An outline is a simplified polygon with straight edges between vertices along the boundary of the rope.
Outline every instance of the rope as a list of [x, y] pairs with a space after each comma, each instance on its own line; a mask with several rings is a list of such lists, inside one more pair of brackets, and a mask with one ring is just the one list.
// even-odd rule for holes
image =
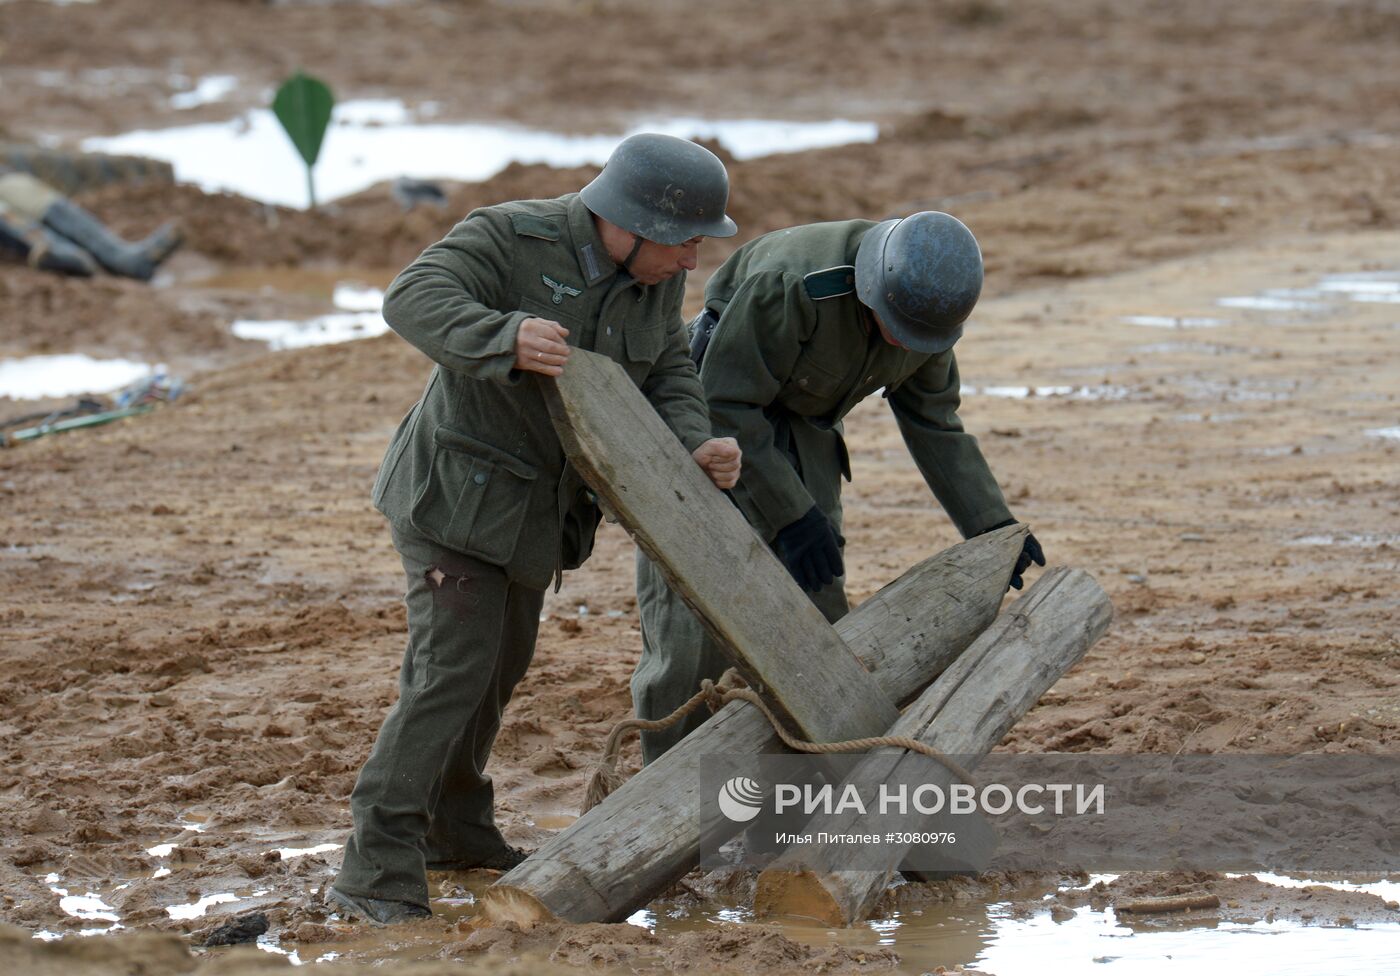
[[632, 731], [663, 731], [675, 725], [705, 703], [715, 713], [732, 701], [747, 702], [758, 709], [784, 744], [793, 751], [811, 754], [829, 754], [863, 752], [878, 748], [890, 747], [917, 753], [938, 762], [963, 782], [971, 782], [972, 775], [958, 763], [927, 744], [905, 736], [880, 736], [826, 743], [814, 743], [791, 735], [759, 695], [745, 684], [736, 669], [730, 668], [716, 681], [704, 679], [698, 692], [665, 718], [654, 720], [631, 718], [618, 722], [610, 732], [602, 757], [590, 777], [580, 815], [585, 814], [623, 784], [625, 779], [618, 769], [624, 735]]

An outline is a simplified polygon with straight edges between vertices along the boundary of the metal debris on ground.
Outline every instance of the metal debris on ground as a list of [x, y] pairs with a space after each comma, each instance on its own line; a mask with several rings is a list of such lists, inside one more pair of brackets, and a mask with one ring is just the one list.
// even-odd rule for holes
[[187, 388], [183, 380], [158, 371], [118, 391], [107, 398], [82, 397], [72, 406], [51, 411], [30, 413], [0, 421], [0, 447], [9, 447], [50, 434], [103, 425], [118, 420], [150, 412], [157, 404], [174, 402]]

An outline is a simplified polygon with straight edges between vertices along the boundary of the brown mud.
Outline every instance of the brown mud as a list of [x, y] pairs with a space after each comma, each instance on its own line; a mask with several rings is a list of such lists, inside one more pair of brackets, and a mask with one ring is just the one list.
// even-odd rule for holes
[[[96, 4], [0, 3], [0, 134], [62, 141], [232, 115], [299, 64], [327, 77], [340, 96], [439, 101], [443, 119], [514, 121], [575, 131], [617, 131], [635, 114], [875, 119], [879, 142], [732, 163], [737, 241], [707, 245], [689, 299], [731, 247], [760, 232], [804, 221], [948, 208], [972, 226], [987, 252], [988, 293], [958, 355], [969, 388], [1037, 387], [1034, 395], [969, 394], [963, 408], [1018, 516], [1032, 524], [1053, 562], [1088, 568], [1112, 595], [1118, 614], [1110, 634], [1014, 728], [1003, 747], [1017, 751], [1394, 753], [1400, 743], [1400, 609], [1392, 583], [1400, 563], [1400, 440], [1370, 433], [1400, 425], [1400, 305], [1332, 298], [1300, 313], [1219, 307], [1218, 298], [1314, 287], [1323, 275], [1400, 270], [1400, 79], [1391, 68], [1400, 12], [1377, 1], [1211, 3], [795, 2], [589, 2], [328, 4], [102, 0]], [[429, 364], [396, 336], [276, 354], [228, 335], [233, 318], [319, 315], [336, 280], [380, 285], [473, 205], [572, 191], [594, 172], [516, 165], [480, 184], [449, 186], [449, 208], [403, 213], [383, 185], [308, 213], [184, 187], [102, 188], [79, 200], [130, 237], [178, 217], [188, 241], [153, 286], [110, 278], [76, 282], [0, 264], [0, 357], [76, 351], [165, 362], [192, 383], [187, 397], [142, 419], [0, 451], [0, 921], [59, 936], [112, 923], [66, 913], [54, 888], [94, 896], [148, 941], [0, 939], [0, 956], [41, 972], [186, 971], [175, 949], [241, 912], [266, 911], [272, 944], [308, 960], [401, 958], [431, 967], [526, 958], [541, 966], [851, 972], [895, 966], [887, 948], [833, 948], [766, 927], [719, 923], [686, 934], [627, 926], [471, 931], [459, 927], [485, 877], [436, 876], [438, 917], [397, 934], [372, 936], [328, 917], [317, 900], [340, 855], [274, 853], [344, 841], [348, 793], [393, 693], [404, 628], [400, 569], [367, 492], [390, 431], [420, 392]], [[535, 662], [509, 710], [493, 759], [501, 823], [510, 841], [532, 847], [571, 821], [610, 725], [631, 710], [627, 680], [640, 648], [629, 541], [609, 526], [591, 563], [549, 599]], [[846, 503], [850, 592], [857, 601], [957, 536], [923, 486], [882, 403], [872, 399], [847, 422], [855, 474]], [[1160, 875], [1114, 882], [1134, 897], [1207, 889], [1242, 918], [1400, 920], [1372, 896]], [[231, 101], [180, 114], [167, 106], [174, 73], [238, 75]], [[894, 889], [888, 904], [1000, 899], [996, 881]], [[716, 900], [742, 906], [747, 882], [694, 878], [665, 905], [683, 914]], [[1151, 328], [1125, 316], [1214, 317], [1215, 328]], [[235, 897], [187, 920], [168, 911], [223, 892]], [[205, 966], [254, 966], [221, 950]], [[5, 416], [37, 408], [0, 398]]]

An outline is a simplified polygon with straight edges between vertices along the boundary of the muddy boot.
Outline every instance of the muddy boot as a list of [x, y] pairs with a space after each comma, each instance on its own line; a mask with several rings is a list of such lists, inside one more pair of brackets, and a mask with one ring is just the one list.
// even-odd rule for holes
[[489, 855], [467, 859], [432, 859], [425, 862], [426, 870], [447, 872], [458, 871], [466, 871], [482, 869], [508, 872], [526, 860], [534, 851], [507, 845]]
[[88, 254], [67, 240], [54, 234], [48, 234], [35, 226], [25, 230], [0, 216], [0, 250], [8, 251], [25, 260], [32, 266], [41, 270], [86, 277], [96, 273], [96, 265]]
[[90, 252], [102, 266], [112, 273], [145, 281], [152, 277], [157, 267], [179, 244], [181, 238], [172, 225], [165, 225], [143, 241], [135, 243], [127, 242], [113, 233], [92, 214], [64, 198], [52, 202], [43, 213], [43, 222], [47, 227], [68, 238]]
[[375, 925], [384, 926], [399, 924], [430, 918], [432, 913], [428, 908], [412, 903], [349, 894], [332, 887], [327, 890], [324, 899], [326, 904], [338, 910], [364, 919]]

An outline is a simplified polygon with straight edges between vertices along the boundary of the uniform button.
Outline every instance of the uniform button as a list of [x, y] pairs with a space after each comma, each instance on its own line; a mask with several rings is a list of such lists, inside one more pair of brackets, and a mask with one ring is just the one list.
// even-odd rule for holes
[[488, 479], [486, 473], [478, 473], [474, 475], [473, 480], [477, 485], [485, 485]]
[[805, 389], [808, 385], [808, 378], [803, 377], [798, 380], [798, 386]]

